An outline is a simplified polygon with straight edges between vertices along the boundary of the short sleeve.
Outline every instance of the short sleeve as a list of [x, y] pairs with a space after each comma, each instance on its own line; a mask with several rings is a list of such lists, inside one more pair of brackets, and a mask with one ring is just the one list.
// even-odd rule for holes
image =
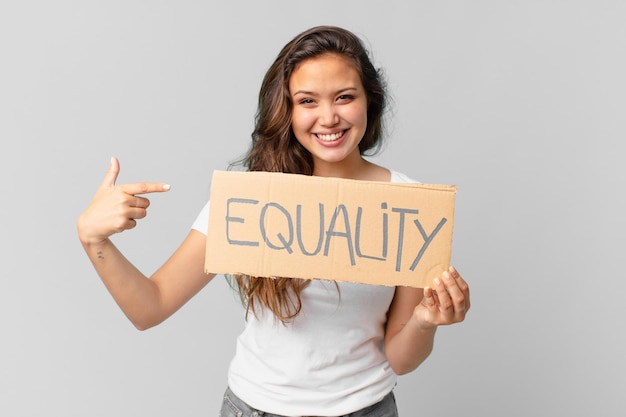
[[210, 201], [208, 201], [202, 209], [196, 219], [192, 225], [192, 229], [196, 230], [206, 235], [208, 234], [209, 210], [210, 206]]
[[402, 173], [391, 170], [391, 181], [389, 182], [398, 183], [421, 183], [409, 177]]

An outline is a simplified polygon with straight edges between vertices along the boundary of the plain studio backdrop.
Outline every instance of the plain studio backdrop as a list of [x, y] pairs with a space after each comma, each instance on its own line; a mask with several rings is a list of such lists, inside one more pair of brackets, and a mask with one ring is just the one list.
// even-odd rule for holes
[[393, 104], [388, 120], [388, 146], [373, 160], [424, 182], [458, 185], [452, 262], [471, 284], [473, 306], [464, 324], [438, 329], [433, 355], [416, 372], [400, 377], [396, 392], [401, 416], [617, 416], [626, 413], [624, 320], [626, 313], [623, 261], [624, 246], [624, 142], [626, 131], [626, 3], [619, 1], [389, 1], [385, 2], [341, 1], [206, 1], [3, 1], [0, 6], [1, 259], [0, 268], [0, 416], [217, 416], [228, 369], [244, 314], [235, 294], [219, 276], [168, 321], [146, 332], [137, 332], [120, 311], [93, 270], [78, 241], [75, 223], [95, 192], [114, 154], [122, 162], [119, 182], [164, 181], [173, 185], [170, 193], [153, 196], [149, 215], [135, 230], [113, 237], [118, 246], [145, 274], [152, 274], [181, 242], [208, 196], [212, 170], [224, 169], [248, 149], [260, 80], [282, 46], [301, 31], [319, 24], [340, 25], [360, 35], [372, 51], [375, 64], [384, 68]]

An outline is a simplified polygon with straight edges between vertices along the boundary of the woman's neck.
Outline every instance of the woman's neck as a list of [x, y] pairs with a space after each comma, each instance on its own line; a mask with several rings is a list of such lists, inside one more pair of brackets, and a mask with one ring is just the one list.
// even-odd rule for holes
[[345, 160], [340, 163], [330, 163], [322, 161], [315, 161], [314, 166], [313, 175], [317, 176], [350, 179], [374, 181], [390, 181], [391, 177], [390, 171], [384, 168], [366, 160], [360, 156], [350, 161]]

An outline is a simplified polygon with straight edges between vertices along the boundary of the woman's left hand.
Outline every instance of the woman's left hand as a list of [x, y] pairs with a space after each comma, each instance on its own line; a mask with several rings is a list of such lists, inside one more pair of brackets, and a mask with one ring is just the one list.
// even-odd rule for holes
[[441, 278], [434, 278], [433, 287], [425, 287], [422, 301], [416, 307], [414, 311], [414, 315], [417, 320], [423, 324], [435, 326], [452, 324], [463, 321], [470, 307], [470, 300], [469, 287], [458, 272], [451, 266], [448, 271], [443, 272]]

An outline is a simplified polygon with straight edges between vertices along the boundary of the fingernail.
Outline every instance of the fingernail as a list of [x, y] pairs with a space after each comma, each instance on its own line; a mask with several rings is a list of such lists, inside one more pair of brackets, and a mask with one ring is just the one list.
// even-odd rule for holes
[[170, 190], [171, 188], [172, 187], [168, 184], [164, 184], [163, 187], [164, 190]]
[[441, 282], [439, 278], [435, 278], [433, 282], [434, 282], [435, 285], [440, 285]]

